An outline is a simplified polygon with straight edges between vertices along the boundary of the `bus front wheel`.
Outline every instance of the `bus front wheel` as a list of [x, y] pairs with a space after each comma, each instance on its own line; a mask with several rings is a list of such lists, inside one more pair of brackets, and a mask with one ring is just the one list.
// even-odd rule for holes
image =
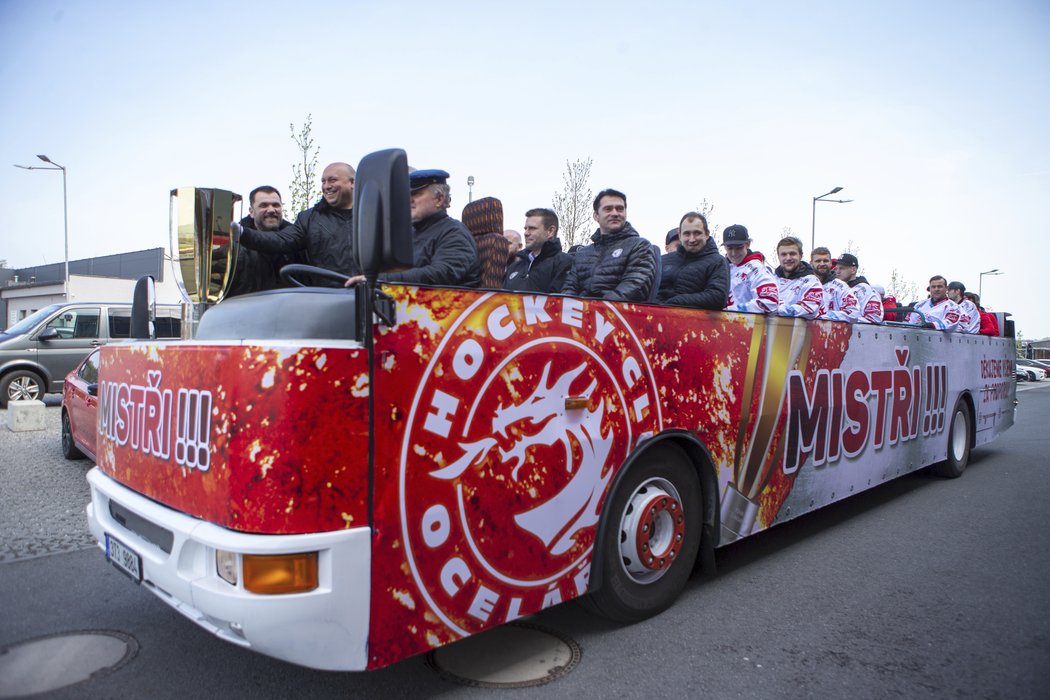
[[604, 528], [600, 546], [601, 585], [585, 599], [593, 612], [620, 622], [634, 622], [653, 616], [670, 606], [682, 591], [690, 576], [698, 555], [702, 522], [702, 498], [698, 474], [681, 448], [665, 443], [651, 448], [622, 480], [608, 503], [604, 517], [611, 519]]

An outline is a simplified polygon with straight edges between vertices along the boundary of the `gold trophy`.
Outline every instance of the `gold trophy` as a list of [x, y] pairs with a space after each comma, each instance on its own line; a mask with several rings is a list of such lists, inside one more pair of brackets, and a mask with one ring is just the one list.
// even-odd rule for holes
[[236, 265], [239, 242], [231, 233], [231, 224], [236, 220], [235, 207], [243, 201], [240, 195], [222, 189], [181, 187], [171, 191], [171, 207], [170, 211], [172, 250], [177, 251], [176, 270], [180, 289], [186, 301], [193, 305], [193, 326], [207, 307], [221, 301], [226, 295], [232, 283]]

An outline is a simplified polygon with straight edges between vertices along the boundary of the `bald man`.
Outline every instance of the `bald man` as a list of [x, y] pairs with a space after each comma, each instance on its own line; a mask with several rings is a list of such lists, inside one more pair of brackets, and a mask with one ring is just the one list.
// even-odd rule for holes
[[[304, 250], [310, 264], [352, 276], [361, 272], [354, 260], [351, 241], [354, 184], [356, 173], [353, 167], [346, 163], [336, 162], [325, 167], [321, 181], [323, 198], [314, 206], [300, 213], [292, 225], [277, 231], [264, 231], [244, 227], [239, 240], [244, 247], [264, 253], [292, 253]], [[318, 279], [313, 283], [325, 286], [338, 286], [335, 282]]]

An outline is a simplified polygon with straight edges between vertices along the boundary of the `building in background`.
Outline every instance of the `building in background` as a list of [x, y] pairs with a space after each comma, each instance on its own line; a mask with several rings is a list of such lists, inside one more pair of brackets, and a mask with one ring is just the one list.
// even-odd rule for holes
[[[183, 302], [173, 271], [166, 261], [164, 247], [70, 261], [69, 301], [130, 302], [135, 283], [142, 275], [152, 275], [156, 281], [156, 302], [163, 304], [175, 304]], [[15, 269], [0, 267], [0, 328], [7, 328], [40, 308], [65, 301], [63, 291], [64, 261], [52, 264]]]

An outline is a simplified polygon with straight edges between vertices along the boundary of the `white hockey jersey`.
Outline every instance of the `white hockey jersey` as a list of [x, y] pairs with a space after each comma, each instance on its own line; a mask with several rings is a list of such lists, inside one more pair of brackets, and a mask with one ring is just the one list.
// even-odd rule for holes
[[962, 332], [976, 334], [980, 332], [980, 313], [975, 304], [968, 299], [964, 299], [957, 303], [960, 308], [960, 317], [959, 324], [956, 330]]
[[765, 262], [761, 253], [751, 253], [738, 265], [730, 265], [730, 292], [725, 310], [758, 313], [776, 313], [779, 303], [779, 289], [773, 272]]
[[884, 312], [880, 295], [865, 281], [860, 281], [851, 286], [838, 278], [834, 278], [824, 285], [826, 310], [823, 318], [861, 323], [882, 324]]
[[844, 321], [857, 321], [861, 316], [861, 309], [858, 297], [848, 284], [834, 276], [830, 281], [823, 285], [825, 296], [825, 312], [822, 318]]
[[[961, 315], [960, 306], [946, 297], [945, 297], [935, 304], [928, 297], [915, 305], [915, 309], [923, 314], [927, 323], [934, 328], [944, 331], [953, 331], [957, 329]], [[922, 322], [917, 314], [909, 314], [907, 322], [917, 324]]]
[[825, 311], [825, 296], [824, 289], [816, 275], [809, 274], [793, 279], [777, 277], [779, 301], [778, 315], [814, 319], [822, 316]]

